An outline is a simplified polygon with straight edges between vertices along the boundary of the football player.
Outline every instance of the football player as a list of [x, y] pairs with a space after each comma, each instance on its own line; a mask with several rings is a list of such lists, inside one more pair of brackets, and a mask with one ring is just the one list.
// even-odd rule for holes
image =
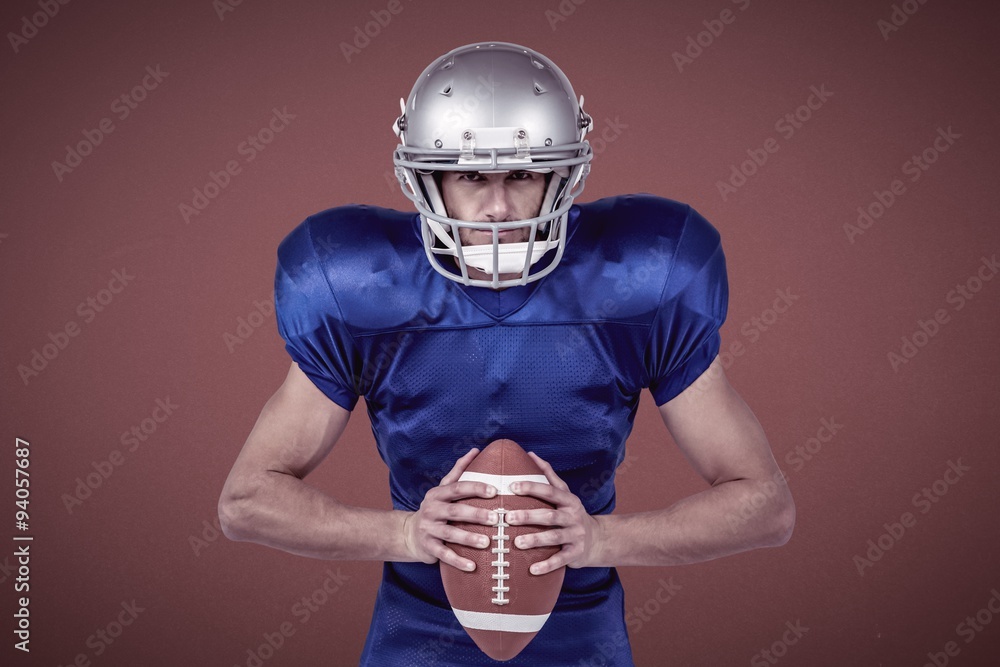
[[[794, 526], [795, 508], [758, 421], [727, 380], [717, 356], [728, 299], [725, 262], [718, 231], [689, 205], [650, 195], [627, 195], [578, 204], [593, 154], [586, 137], [593, 123], [563, 72], [540, 52], [512, 44], [491, 42], [466, 45], [439, 57], [420, 74], [393, 127], [400, 141], [393, 157], [397, 178], [417, 213], [346, 205], [312, 215], [291, 231], [278, 247], [275, 293], [278, 328], [293, 362], [283, 383], [265, 405], [224, 486], [219, 512], [226, 535], [321, 559], [370, 559], [386, 561], [361, 665], [494, 665], [459, 627], [444, 593], [437, 561], [470, 568], [445, 542], [483, 548], [479, 536], [448, 524], [449, 520], [490, 524], [489, 512], [452, 501], [491, 494], [488, 484], [456, 481], [480, 448], [497, 438], [510, 438], [531, 452], [551, 484], [523, 483], [516, 492], [541, 498], [557, 509], [510, 512], [507, 522], [546, 526], [544, 531], [521, 537], [514, 547], [562, 546], [534, 574], [568, 565], [560, 598], [544, 628], [510, 665], [632, 665], [618, 565], [670, 566], [703, 561], [755, 548], [785, 544]], [[709, 488], [661, 509], [633, 514], [615, 514], [615, 478], [643, 389], [649, 389], [670, 434]], [[352, 506], [346, 494], [332, 497], [303, 480], [329, 454], [363, 395], [379, 454], [388, 466], [393, 511]]]

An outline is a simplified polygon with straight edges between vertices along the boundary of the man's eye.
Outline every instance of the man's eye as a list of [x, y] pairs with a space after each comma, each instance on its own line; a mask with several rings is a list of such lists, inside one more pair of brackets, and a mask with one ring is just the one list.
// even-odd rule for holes
[[483, 180], [483, 176], [477, 172], [466, 172], [461, 174], [459, 178], [463, 180], [475, 182]]
[[532, 178], [532, 174], [526, 171], [515, 171], [510, 174], [509, 178], [516, 180], [528, 180]]

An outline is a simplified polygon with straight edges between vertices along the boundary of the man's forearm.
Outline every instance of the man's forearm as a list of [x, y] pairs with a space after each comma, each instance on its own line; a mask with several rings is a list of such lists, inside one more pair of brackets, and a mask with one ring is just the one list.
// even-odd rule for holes
[[231, 539], [258, 543], [299, 555], [321, 559], [412, 561], [404, 541], [404, 522], [409, 513], [391, 510], [381, 510], [348, 506], [292, 475], [269, 471], [262, 474], [256, 483], [248, 483], [241, 489], [225, 495], [219, 507], [225, 533]]
[[783, 481], [764, 483], [754, 480], [742, 479], [723, 483], [681, 500], [665, 509], [632, 514], [595, 516], [601, 528], [596, 566], [653, 565], [668, 566], [701, 562], [760, 547], [781, 545], [787, 541], [794, 521], [794, 505]]

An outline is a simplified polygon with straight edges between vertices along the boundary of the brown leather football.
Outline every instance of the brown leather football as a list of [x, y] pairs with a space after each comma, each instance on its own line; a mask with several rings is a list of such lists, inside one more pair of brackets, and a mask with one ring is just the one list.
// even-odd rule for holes
[[447, 597], [458, 620], [480, 649], [493, 659], [503, 661], [512, 659], [531, 641], [544, 624], [556, 603], [564, 578], [565, 566], [543, 575], [532, 575], [528, 569], [534, 563], [544, 561], [559, 551], [560, 547], [541, 547], [523, 550], [514, 546], [514, 537], [549, 529], [541, 526], [510, 526], [504, 520], [504, 512], [517, 509], [552, 508], [550, 504], [534, 497], [514, 495], [509, 489], [510, 484], [517, 481], [548, 483], [541, 470], [517, 443], [505, 439], [492, 442], [474, 458], [459, 481], [481, 481], [495, 486], [500, 493], [489, 499], [474, 497], [456, 501], [476, 507], [494, 510], [499, 514], [498, 524], [491, 526], [458, 522], [453, 524], [471, 532], [487, 535], [491, 540], [490, 546], [480, 549], [447, 543], [457, 554], [476, 563], [476, 570], [467, 573], [441, 561], [441, 574]]

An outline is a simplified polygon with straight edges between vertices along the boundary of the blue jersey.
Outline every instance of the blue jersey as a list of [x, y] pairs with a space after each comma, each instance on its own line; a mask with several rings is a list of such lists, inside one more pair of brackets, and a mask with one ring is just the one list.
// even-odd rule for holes
[[[629, 195], [576, 205], [570, 210], [565, 254], [553, 273], [528, 285], [500, 290], [463, 286], [436, 273], [425, 257], [417, 214], [365, 206], [335, 207], [307, 218], [279, 244], [275, 294], [278, 329], [293, 360], [327, 397], [349, 411], [364, 396], [379, 454], [388, 467], [393, 508], [416, 512], [424, 496], [468, 450], [507, 437], [550, 462], [591, 514], [609, 514], [615, 507], [614, 471], [623, 459], [642, 389], [648, 387], [658, 406], [672, 399], [703, 373], [717, 353], [729, 299], [725, 265], [718, 232], [690, 206], [650, 195]], [[460, 627], [446, 599], [437, 564], [386, 562], [361, 663], [366, 666], [444, 665], [500, 665], [482, 653]], [[566, 569], [563, 589], [550, 618], [526, 650], [505, 665], [631, 665], [621, 583], [614, 567]]]

